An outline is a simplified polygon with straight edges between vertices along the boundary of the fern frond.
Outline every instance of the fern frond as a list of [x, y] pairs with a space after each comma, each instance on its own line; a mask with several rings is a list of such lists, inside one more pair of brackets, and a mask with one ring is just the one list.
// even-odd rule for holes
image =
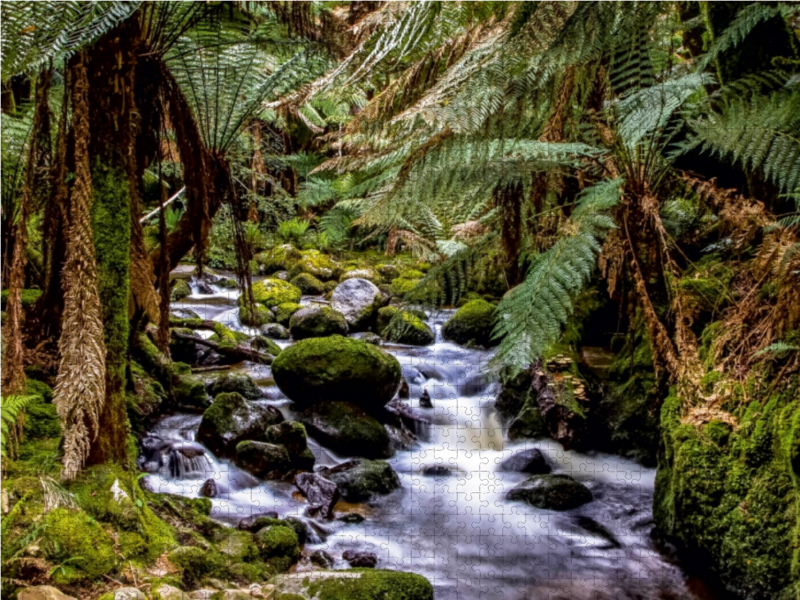
[[18, 420], [22, 415], [26, 407], [32, 402], [39, 398], [37, 395], [14, 395], [0, 398], [0, 456], [8, 458], [10, 446], [16, 438], [16, 429]]

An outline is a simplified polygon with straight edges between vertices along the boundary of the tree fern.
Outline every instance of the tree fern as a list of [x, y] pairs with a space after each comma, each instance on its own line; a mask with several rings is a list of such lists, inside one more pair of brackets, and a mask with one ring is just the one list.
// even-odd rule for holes
[[549, 250], [533, 257], [523, 283], [510, 291], [498, 306], [494, 336], [501, 341], [495, 356], [495, 363], [517, 370], [525, 368], [541, 356], [547, 347], [558, 339], [563, 325], [572, 313], [574, 299], [587, 283], [595, 267], [597, 255], [600, 251], [600, 241], [614, 223], [605, 213], [619, 201], [622, 182], [616, 179], [602, 182], [582, 192], [572, 216], [562, 229], [560, 237]]

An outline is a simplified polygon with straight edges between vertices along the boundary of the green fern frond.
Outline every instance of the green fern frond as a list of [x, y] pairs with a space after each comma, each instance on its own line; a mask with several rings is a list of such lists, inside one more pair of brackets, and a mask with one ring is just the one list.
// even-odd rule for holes
[[9, 444], [13, 443], [18, 419], [23, 413], [25, 409], [30, 403], [39, 398], [37, 395], [11, 395], [13, 396], [0, 397], [0, 456], [7, 457], [10, 449]]
[[787, 353], [800, 351], [800, 346], [790, 344], [783, 342], [776, 342], [752, 354], [754, 358], [760, 356], [770, 353], [779, 356]]

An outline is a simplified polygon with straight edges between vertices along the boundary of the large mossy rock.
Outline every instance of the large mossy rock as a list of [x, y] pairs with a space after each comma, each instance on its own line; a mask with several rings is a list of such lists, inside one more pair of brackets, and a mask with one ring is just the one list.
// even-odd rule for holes
[[495, 306], [483, 300], [473, 300], [461, 307], [445, 324], [442, 329], [443, 338], [461, 345], [474, 344], [487, 347], [494, 345], [491, 335], [494, 326]]
[[186, 280], [182, 279], [176, 279], [171, 291], [170, 297], [173, 302], [179, 301], [191, 295], [192, 294], [192, 290], [189, 284]]
[[236, 464], [243, 469], [260, 478], [277, 478], [290, 467], [290, 458], [287, 450], [284, 446], [262, 442], [246, 440], [236, 445]]
[[378, 331], [386, 341], [395, 343], [419, 346], [433, 344], [435, 337], [434, 333], [416, 311], [402, 311], [396, 307], [388, 306], [378, 310]]
[[355, 278], [345, 280], [336, 287], [331, 298], [331, 307], [343, 314], [349, 326], [352, 331], [363, 331], [371, 328], [374, 324], [376, 313], [383, 303], [383, 297], [378, 287], [365, 279]]
[[254, 256], [254, 260], [257, 264], [261, 272], [265, 274], [271, 274], [278, 271], [285, 271], [291, 268], [292, 266], [301, 256], [299, 251], [289, 244], [284, 244], [276, 248], [259, 253]]
[[268, 427], [265, 433], [265, 438], [269, 443], [283, 446], [287, 450], [292, 468], [300, 470], [312, 470], [316, 459], [307, 444], [307, 433], [303, 424], [296, 421], [284, 421], [284, 422]]
[[197, 434], [197, 440], [202, 443], [218, 456], [230, 456], [234, 455], [237, 444], [246, 440], [256, 440], [263, 439], [266, 428], [283, 420], [281, 413], [276, 408], [247, 401], [239, 393], [220, 393], [209, 408], [204, 413]]
[[399, 298], [403, 298], [407, 294], [413, 290], [419, 282], [419, 279], [408, 279], [399, 277], [392, 280], [390, 286], [390, 290], [392, 295]]
[[262, 559], [277, 565], [280, 570], [284, 570], [298, 559], [300, 554], [300, 546], [298, 537], [293, 527], [286, 522], [265, 527], [257, 532], [253, 537]]
[[348, 326], [343, 315], [330, 307], [324, 306], [309, 306], [297, 311], [292, 315], [289, 326], [292, 337], [297, 340], [315, 337], [325, 337], [333, 335], [346, 335], [348, 331]]
[[301, 256], [297, 262], [295, 262], [290, 271], [294, 274], [295, 272], [300, 273], [300, 272], [309, 274], [322, 281], [327, 281], [336, 278], [342, 269], [328, 257], [317, 250], [312, 250], [301, 251]]
[[263, 397], [263, 394], [253, 379], [245, 373], [229, 372], [214, 380], [210, 387], [211, 396], [214, 397], [222, 393], [236, 392], [246, 399], [252, 400], [256, 400]]
[[346, 400], [374, 412], [390, 401], [398, 388], [402, 374], [399, 362], [393, 357], [373, 345], [357, 340], [335, 335], [327, 338], [314, 338], [303, 340], [283, 351], [272, 364], [272, 372], [276, 383], [283, 393], [302, 408], [327, 400]]
[[[254, 300], [259, 303], [268, 308], [274, 307], [286, 303], [295, 303], [299, 302], [302, 296], [301, 290], [288, 282], [277, 279], [266, 279], [252, 285], [252, 289]], [[245, 302], [245, 297], [240, 295], [239, 302], [239, 307], [244, 306]]]
[[325, 293], [325, 288], [324, 283], [309, 273], [301, 273], [291, 279], [290, 283], [301, 290], [304, 295], [313, 295], [317, 296]]
[[348, 502], [363, 502], [377, 495], [386, 495], [401, 487], [400, 479], [389, 463], [381, 460], [374, 460], [359, 459], [346, 462], [330, 469], [323, 469], [318, 473], [336, 483], [342, 498]]
[[559, 474], [543, 474], [541, 475], [534, 475], [510, 490], [507, 495], [507, 499], [523, 501], [538, 508], [560, 511], [574, 509], [593, 500], [591, 492], [586, 486], [567, 475]]
[[707, 563], [731, 592], [741, 598], [794, 598], [800, 586], [796, 549], [800, 466], [800, 408], [798, 382], [796, 378], [782, 392], [772, 393], [766, 401], [756, 397], [744, 406], [736, 429], [721, 420], [712, 420], [701, 427], [681, 421], [687, 407], [703, 401], [695, 398], [682, 399], [673, 387], [661, 410], [661, 449], [655, 485], [653, 516], [659, 532], [689, 551], [707, 557]]
[[347, 402], [323, 402], [310, 407], [301, 413], [300, 420], [305, 426], [308, 433], [323, 445], [343, 455], [370, 458], [390, 458], [394, 453], [389, 435], [383, 425], [357, 406]]
[[296, 302], [287, 302], [276, 306], [276, 320], [279, 325], [289, 328], [291, 316], [296, 312], [302, 309], [302, 305]]
[[112, 570], [116, 564], [115, 544], [111, 537], [96, 520], [84, 511], [75, 511], [64, 508], [58, 508], [47, 513], [43, 518], [41, 531], [45, 534], [39, 544], [47, 558], [54, 564], [64, 564], [64, 568], [53, 571], [53, 581], [58, 584], [65, 584], [101, 578]]
[[280, 575], [270, 580], [279, 598], [298, 600], [326, 599], [334, 600], [433, 600], [434, 592], [432, 584], [422, 575], [397, 571], [370, 569], [351, 569], [344, 571], [317, 571]]
[[260, 304], [256, 304], [252, 312], [247, 305], [240, 306], [238, 310], [238, 318], [241, 325], [252, 327], [258, 327], [275, 322], [275, 315], [265, 306]]

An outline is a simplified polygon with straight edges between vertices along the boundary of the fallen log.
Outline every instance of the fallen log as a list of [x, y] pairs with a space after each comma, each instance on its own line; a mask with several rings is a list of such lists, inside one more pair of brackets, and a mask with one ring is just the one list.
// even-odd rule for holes
[[219, 354], [230, 356], [243, 360], [269, 365], [273, 362], [274, 358], [271, 354], [265, 353], [240, 344], [234, 345], [225, 343], [223, 344], [172, 329], [171, 333], [175, 338], [193, 342], [196, 344], [210, 348]]

